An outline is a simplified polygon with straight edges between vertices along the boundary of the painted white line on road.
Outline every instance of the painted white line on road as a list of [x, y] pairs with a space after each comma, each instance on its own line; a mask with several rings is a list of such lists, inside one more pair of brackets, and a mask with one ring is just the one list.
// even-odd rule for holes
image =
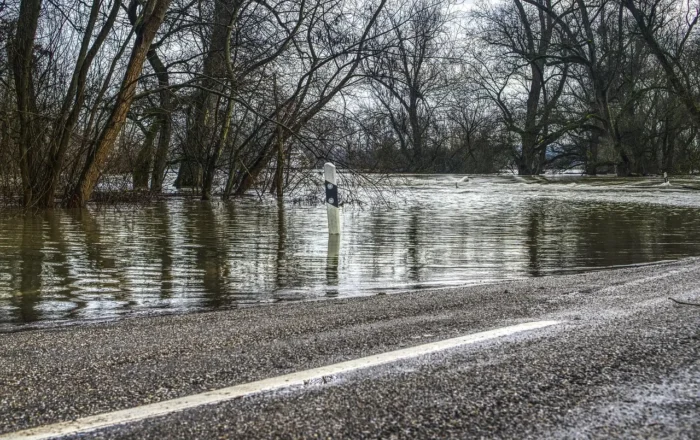
[[303, 385], [309, 382], [327, 377], [425, 355], [501, 337], [529, 330], [533, 330], [558, 324], [560, 321], [538, 321], [501, 328], [384, 353], [258, 381], [229, 387], [175, 399], [118, 411], [91, 416], [72, 421], [59, 423], [25, 430], [0, 436], [0, 440], [18, 439], [29, 440], [48, 439], [88, 432], [113, 426], [165, 415], [205, 405], [209, 405], [247, 396]]

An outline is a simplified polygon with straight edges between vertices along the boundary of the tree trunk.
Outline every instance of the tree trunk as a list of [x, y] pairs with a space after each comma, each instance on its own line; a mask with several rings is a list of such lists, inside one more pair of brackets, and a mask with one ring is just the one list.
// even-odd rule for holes
[[178, 171], [178, 175], [173, 185], [178, 189], [183, 188], [197, 188], [201, 187], [203, 170], [201, 165], [193, 158], [195, 150], [191, 150], [185, 153], [185, 157], [181, 161]]
[[34, 68], [34, 43], [42, 4], [42, 0], [21, 0], [15, 38], [13, 44], [10, 44], [10, 58], [14, 75], [15, 89], [19, 126], [19, 160], [23, 192], [23, 203], [26, 208], [34, 204], [34, 198], [38, 196], [34, 191], [36, 159], [37, 153], [42, 149], [39, 143], [42, 136], [37, 136], [37, 123], [36, 119], [37, 111], [36, 99], [32, 76]]
[[542, 89], [542, 73], [544, 66], [543, 62], [531, 63], [530, 69], [532, 77], [526, 105], [526, 111], [524, 131], [521, 135], [522, 147], [520, 159], [518, 166], [518, 171], [520, 175], [531, 175], [539, 172], [539, 155], [537, 139], [540, 132], [540, 128], [537, 123], [537, 119]]
[[[161, 103], [160, 128], [159, 137], [154, 159], [151, 180], [151, 191], [158, 193], [162, 192], [167, 165], [167, 160], [172, 132], [172, 112], [173, 108], [171, 98], [169, 95], [166, 99], [161, 98]], [[161, 93], [171, 95], [169, 90]]]
[[44, 182], [44, 207], [53, 207], [55, 203], [55, 196], [65, 157], [73, 132], [74, 128], [78, 121], [85, 99], [86, 79], [92, 63], [114, 25], [120, 9], [120, 3], [115, 1], [106, 20], [95, 39], [94, 43], [90, 46], [93, 36], [94, 27], [99, 17], [101, 1], [93, 0], [88, 24], [84, 33], [79, 54], [69, 88], [64, 99], [60, 114], [56, 122], [45, 172], [42, 178]]
[[277, 109], [277, 153], [275, 174], [274, 177], [270, 192], [272, 194], [276, 194], [278, 201], [282, 201], [283, 197], [284, 179], [284, 169], [285, 165], [284, 154], [284, 145], [282, 120], [278, 90], [277, 77], [273, 75], [274, 87], [273, 91], [274, 95], [275, 105]]
[[142, 146], [137, 156], [133, 174], [133, 189], [148, 189], [149, 177], [151, 170], [151, 166], [153, 159], [155, 137], [157, 136], [159, 129], [160, 122], [157, 117], [151, 124], [146, 134], [146, 137]]
[[536, 146], [536, 135], [531, 132], [526, 132], [521, 135], [521, 153], [518, 159], [518, 175], [532, 175], [537, 173], [537, 163], [539, 160], [539, 155]]
[[97, 141], [94, 149], [89, 153], [80, 177], [68, 201], [68, 205], [72, 207], [84, 206], [89, 199], [97, 183], [106, 161], [123, 126], [132, 102], [139, 77], [148, 51], [152, 41], [165, 16], [170, 0], [148, 0], [144, 6], [140, 22], [136, 30], [136, 37], [123, 80], [112, 111], [108, 120]]
[[632, 163], [630, 159], [624, 151], [620, 150], [619, 149], [621, 161], [618, 163], [616, 168], [618, 177], [629, 177], [632, 173]]
[[[172, 114], [174, 107], [171, 90], [169, 88], [169, 74], [167, 68], [160, 58], [155, 48], [151, 47], [147, 53], [147, 58], [156, 75], [158, 81], [160, 106], [158, 110], [158, 114], [157, 125], [160, 129], [158, 145], [153, 160], [153, 166], [151, 176], [151, 191], [158, 193], [162, 191], [163, 184], [167, 165], [167, 157], [170, 144], [172, 129]], [[132, 0], [128, 9], [128, 17], [133, 27], [138, 24], [137, 10], [138, 4], [137, 0]], [[147, 183], [148, 178], [146, 175], [145, 179]]]
[[668, 116], [666, 119], [663, 150], [663, 170], [671, 175], [674, 171], [674, 155], [676, 147], [676, 140], [677, 132], [669, 127], [670, 123]]
[[263, 147], [262, 150], [253, 164], [247, 169], [246, 169], [238, 187], [235, 192], [235, 195], [240, 196], [253, 187], [260, 173], [270, 162], [277, 149], [272, 147], [272, 139], [277, 136], [273, 135]]
[[590, 176], [593, 176], [597, 175], [598, 155], [600, 139], [600, 133], [596, 130], [592, 130], [591, 137], [588, 142], [586, 154], [585, 173]]
[[148, 60], [155, 72], [158, 79], [158, 84], [161, 89], [159, 93], [160, 105], [159, 112], [160, 130], [158, 144], [153, 162], [153, 167], [151, 179], [151, 191], [156, 192], [162, 192], [165, 175], [172, 131], [172, 113], [174, 109], [174, 104], [171, 90], [169, 88], [169, 74], [166, 67], [162, 62], [154, 49], [150, 49], [147, 55]]
[[278, 127], [276, 167], [272, 186], [271, 184], [270, 194], [276, 194], [277, 198], [281, 200], [283, 198], [284, 180], [285, 157], [284, 142], [281, 131], [281, 127]]
[[202, 200], [209, 200], [211, 197], [212, 188], [215, 175], [219, 158], [228, 139], [230, 131], [231, 120], [234, 106], [232, 99], [228, 99], [226, 110], [224, 115], [224, 119], [222, 128], [216, 144], [208, 159], [207, 165], [204, 171], [202, 186]]
[[421, 171], [425, 168], [424, 147], [423, 130], [422, 130], [418, 107], [419, 103], [418, 98], [418, 91], [411, 88], [410, 93], [409, 106], [408, 111], [411, 134], [411, 143], [413, 148], [412, 161], [413, 171]]
[[226, 60], [225, 51], [227, 47], [226, 41], [229, 36], [229, 27], [234, 9], [233, 4], [235, 0], [220, 0], [214, 2], [214, 23], [212, 23], [209, 49], [204, 59], [202, 87], [198, 92], [192, 110], [192, 123], [187, 132], [183, 153], [183, 157], [176, 182], [176, 187], [199, 187], [203, 185], [203, 175], [208, 174], [208, 170], [204, 170], [203, 166], [209, 167], [211, 157], [216, 155], [216, 150], [219, 146], [216, 137], [216, 127], [212, 127], [213, 116], [217, 111], [217, 102], [216, 95], [209, 90], [223, 91], [221, 78], [226, 78]]

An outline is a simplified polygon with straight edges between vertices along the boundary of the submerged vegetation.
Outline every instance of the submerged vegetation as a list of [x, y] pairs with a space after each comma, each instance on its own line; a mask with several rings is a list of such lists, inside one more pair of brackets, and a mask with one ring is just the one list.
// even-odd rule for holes
[[106, 177], [129, 176], [125, 189], [155, 196], [164, 190], [168, 173], [176, 173], [175, 188], [191, 188], [202, 198], [239, 196], [251, 192], [281, 195], [306, 181], [309, 170], [330, 159], [348, 168], [366, 171], [487, 173], [509, 168], [526, 176], [548, 170], [578, 168], [589, 174], [614, 173], [625, 176], [659, 173], [691, 173], [700, 169], [700, 35], [697, 30], [700, 7], [698, 0], [499, 0], [462, 3], [442, 0], [93, 0], [0, 0], [0, 179], [0, 197], [29, 207], [78, 206], [106, 195], [98, 190]]

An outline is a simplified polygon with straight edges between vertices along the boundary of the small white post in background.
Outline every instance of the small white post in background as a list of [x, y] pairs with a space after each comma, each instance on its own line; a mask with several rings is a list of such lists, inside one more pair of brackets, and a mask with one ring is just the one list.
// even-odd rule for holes
[[330, 163], [326, 163], [324, 166], [325, 187], [326, 203], [327, 209], [329, 234], [334, 235], [340, 234], [341, 230], [340, 210], [338, 196], [338, 192], [336, 172], [336, 167]]

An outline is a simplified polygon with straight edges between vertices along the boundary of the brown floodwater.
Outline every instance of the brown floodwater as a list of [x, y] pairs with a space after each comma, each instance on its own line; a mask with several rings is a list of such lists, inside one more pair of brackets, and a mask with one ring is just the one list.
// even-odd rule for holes
[[[343, 212], [344, 232], [338, 241], [328, 240], [325, 206], [278, 205], [272, 201], [244, 200], [210, 203], [178, 198], [143, 207], [105, 207], [80, 210], [56, 210], [32, 215], [11, 211], [0, 212], [0, 330], [113, 318], [149, 313], [178, 313], [236, 307], [248, 304], [376, 294], [421, 288], [459, 285], [634, 265], [700, 255], [700, 191], [684, 188], [681, 181], [664, 187], [659, 179], [583, 179], [570, 177], [527, 179], [512, 177], [473, 176], [468, 183], [457, 183], [460, 176], [408, 176], [396, 181], [399, 191], [386, 193], [392, 204], [346, 205]], [[688, 178], [685, 183], [693, 185], [699, 181]]]

